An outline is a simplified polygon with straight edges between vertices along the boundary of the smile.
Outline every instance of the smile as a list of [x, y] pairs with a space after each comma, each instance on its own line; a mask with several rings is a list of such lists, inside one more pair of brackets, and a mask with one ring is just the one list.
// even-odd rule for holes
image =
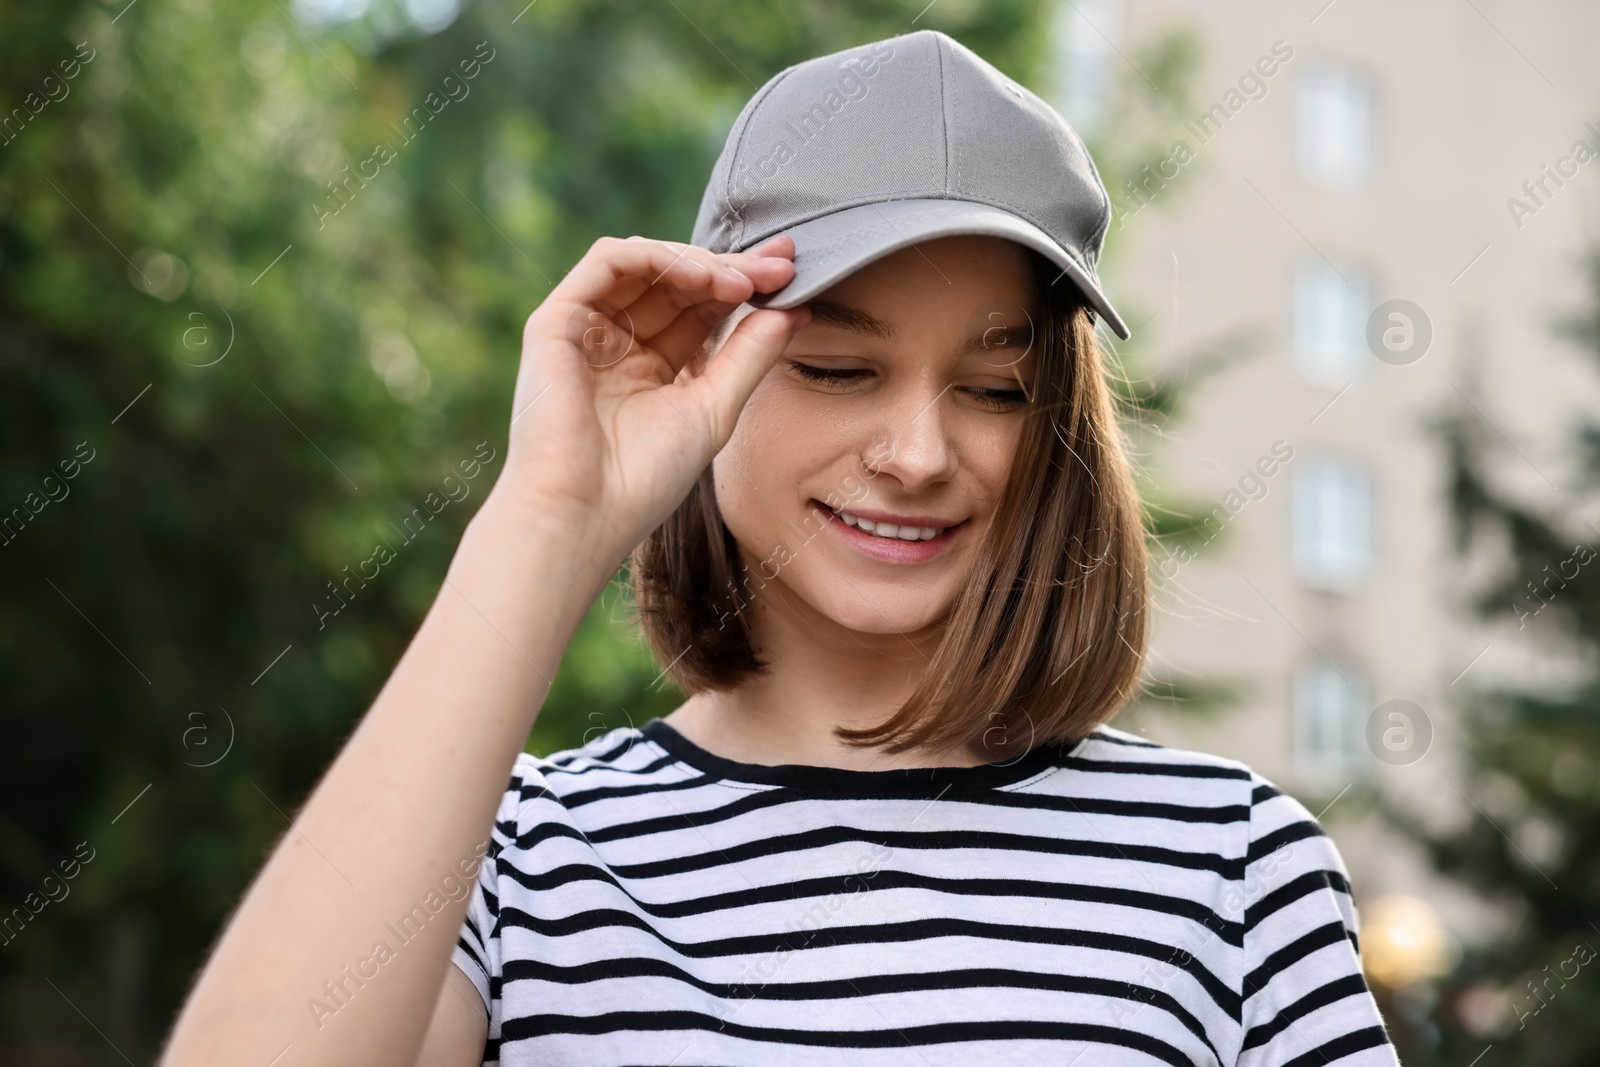
[[[826, 509], [828, 524], [852, 550], [881, 563], [900, 564], [924, 564], [944, 554], [956, 540], [967, 521], [931, 515], [900, 515], [878, 512], [875, 518], [847, 511]], [[821, 510], [825, 506], [813, 500], [813, 506]]]
[[908, 541], [924, 541], [929, 540], [944, 532], [949, 527], [921, 527], [909, 525], [899, 525], [883, 522], [877, 522], [856, 516], [848, 512], [840, 511], [837, 516], [848, 525], [875, 536]]

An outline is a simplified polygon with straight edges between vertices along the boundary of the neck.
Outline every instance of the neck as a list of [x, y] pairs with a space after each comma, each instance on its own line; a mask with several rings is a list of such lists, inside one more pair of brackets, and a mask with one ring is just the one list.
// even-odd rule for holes
[[817, 613], [776, 581], [749, 603], [745, 615], [759, 655], [770, 669], [727, 692], [703, 692], [692, 697], [665, 719], [685, 736], [712, 753], [739, 762], [772, 765], [787, 763], [866, 770], [978, 765], [995, 759], [975, 748], [937, 753], [917, 750], [894, 753], [848, 745], [833, 734], [835, 727], [861, 728], [882, 722], [904, 701], [923, 678], [942, 633], [942, 625], [911, 633], [850, 631]]

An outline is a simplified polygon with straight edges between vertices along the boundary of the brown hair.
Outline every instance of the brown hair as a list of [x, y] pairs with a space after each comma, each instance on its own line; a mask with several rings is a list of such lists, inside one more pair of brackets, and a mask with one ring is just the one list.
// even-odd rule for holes
[[[1056, 269], [1030, 249], [1037, 306], [1046, 310], [1035, 337], [1037, 374], [1008, 483], [986, 537], [975, 553], [971, 579], [949, 612], [945, 632], [919, 685], [892, 715], [870, 728], [835, 728], [843, 742], [898, 752], [925, 746], [933, 751], [975, 742], [999, 761], [1046, 743], [1075, 741], [1115, 715], [1137, 689], [1147, 635], [1149, 602], [1142, 504], [1137, 496], [1092, 318], [1073, 287], [1048, 281]], [[709, 466], [674, 513], [632, 552], [630, 571], [641, 631], [675, 683], [685, 691], [728, 690], [767, 668], [757, 655], [742, 615], [736, 570], [750, 571], [720, 516]], [[727, 323], [706, 343], [716, 345]]]

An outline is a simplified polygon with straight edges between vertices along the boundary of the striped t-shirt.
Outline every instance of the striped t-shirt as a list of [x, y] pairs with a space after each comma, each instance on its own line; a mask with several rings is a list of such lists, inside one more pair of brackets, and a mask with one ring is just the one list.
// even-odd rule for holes
[[579, 750], [517, 757], [453, 959], [476, 984], [489, 1011], [486, 1065], [842, 1065], [1186, 1065], [1393, 1067], [1397, 1059], [1361, 969], [1354, 904], [1343, 859], [1307, 809], [1241, 762], [1151, 743], [1106, 725], [1068, 746], [1041, 746], [1009, 764], [879, 771], [743, 764], [710, 754], [660, 719], [607, 733]]

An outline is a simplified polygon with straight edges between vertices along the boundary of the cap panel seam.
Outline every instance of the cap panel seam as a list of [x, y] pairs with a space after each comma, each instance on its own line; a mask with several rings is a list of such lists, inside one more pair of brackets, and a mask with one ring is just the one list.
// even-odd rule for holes
[[762, 105], [780, 83], [799, 68], [800, 64], [793, 64], [772, 77], [751, 101], [743, 122], [734, 133], [734, 141], [727, 157], [728, 163], [723, 180], [722, 199], [728, 213], [737, 223], [735, 235], [731, 239], [731, 247], [738, 248], [744, 237], [746, 222], [744, 215], [734, 207], [730, 193], [733, 176], [736, 172], [736, 165], [744, 137]]
[[1094, 261], [1098, 265], [1099, 251], [1114, 213], [1109, 191], [1088, 148], [1081, 135], [1069, 124], [1064, 124], [1075, 140], [1088, 163], [1097, 185], [1104, 198], [1104, 215], [1102, 221], [1091, 236], [1089, 243], [1095, 248]]
[[[943, 142], [945, 161], [944, 184], [944, 193], [948, 196], [952, 190], [951, 177], [952, 144], [950, 135], [951, 119], [951, 99], [944, 72], [944, 41], [936, 34], [934, 40], [937, 62], [941, 101], [941, 116], [943, 124]], [[956, 181], [959, 186], [959, 173]]]

